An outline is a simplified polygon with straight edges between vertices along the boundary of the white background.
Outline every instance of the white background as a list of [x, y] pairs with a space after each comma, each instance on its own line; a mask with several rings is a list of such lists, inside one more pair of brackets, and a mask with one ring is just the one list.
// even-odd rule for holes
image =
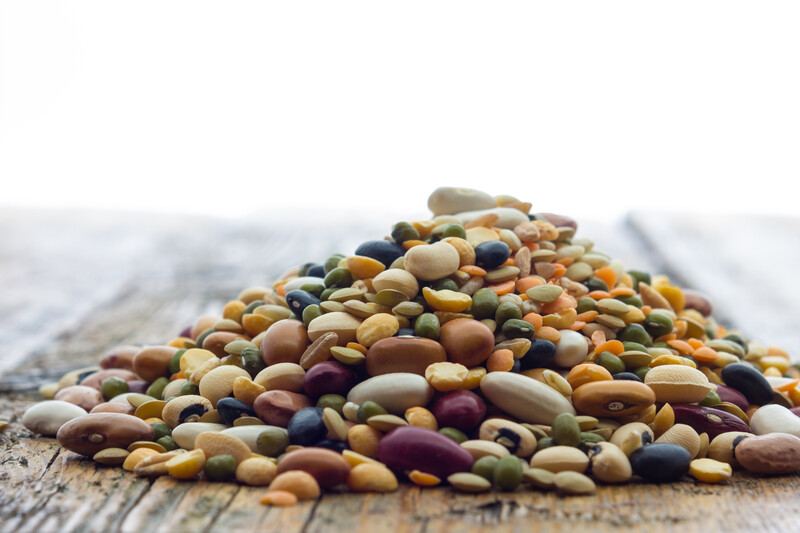
[[800, 173], [800, 2], [785, 2], [597, 2], [352, 2], [52, 1], [0, 1], [0, 206], [74, 206], [195, 212], [231, 216], [283, 206], [375, 209], [407, 205], [421, 211], [428, 192], [437, 184], [461, 184], [533, 200], [535, 210], [566, 211], [577, 216], [612, 216], [634, 207], [688, 211], [797, 213], [793, 182]]

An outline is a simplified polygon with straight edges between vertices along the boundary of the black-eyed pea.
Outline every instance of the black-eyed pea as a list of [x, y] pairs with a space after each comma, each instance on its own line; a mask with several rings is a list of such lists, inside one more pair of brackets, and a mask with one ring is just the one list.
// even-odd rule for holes
[[734, 449], [735, 445], [740, 439], [755, 436], [752, 433], [735, 431], [722, 433], [718, 435], [710, 442], [706, 456], [717, 461], [724, 462], [736, 466], [737, 464], [734, 454]]
[[492, 441], [505, 447], [510, 453], [520, 457], [526, 458], [531, 456], [536, 448], [536, 438], [528, 429], [517, 423], [509, 420], [498, 418], [484, 420], [479, 429], [479, 439], [487, 441]]
[[627, 455], [619, 448], [615, 445], [607, 442], [599, 442], [590, 448], [588, 454], [590, 460], [592, 476], [598, 480], [607, 483], [623, 483], [628, 481], [632, 476], [632, 469]]

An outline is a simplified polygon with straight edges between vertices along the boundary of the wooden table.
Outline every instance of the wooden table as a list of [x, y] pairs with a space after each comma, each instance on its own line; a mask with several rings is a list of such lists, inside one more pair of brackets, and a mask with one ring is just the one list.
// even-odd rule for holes
[[[267, 283], [292, 263], [321, 259], [336, 251], [351, 252], [361, 240], [383, 236], [396, 218], [388, 212], [379, 220], [332, 212], [300, 217], [282, 213], [229, 220], [99, 212], [0, 210], [0, 400], [0, 418], [11, 423], [0, 435], [0, 531], [351, 531], [588, 530], [646, 529], [651, 531], [800, 530], [800, 475], [769, 479], [739, 476], [728, 486], [710, 486], [686, 482], [662, 486], [638, 484], [600, 488], [596, 496], [567, 498], [531, 491], [510, 494], [460, 495], [445, 489], [423, 490], [409, 486], [392, 495], [325, 494], [320, 500], [281, 510], [258, 505], [261, 489], [221, 483], [194, 483], [141, 479], [115, 468], [102, 468], [58, 447], [54, 440], [35, 438], [18, 423], [23, 410], [37, 399], [36, 388], [68, 370], [95, 363], [102, 352], [115, 344], [159, 342], [169, 338], [200, 313], [217, 310], [244, 286]], [[737, 216], [719, 217], [635, 213], [616, 223], [583, 223], [578, 231], [630, 267], [667, 273], [682, 284], [708, 292], [715, 303], [719, 317], [764, 340], [800, 353], [796, 322], [800, 314], [800, 297], [795, 270], [800, 261], [800, 220]]]

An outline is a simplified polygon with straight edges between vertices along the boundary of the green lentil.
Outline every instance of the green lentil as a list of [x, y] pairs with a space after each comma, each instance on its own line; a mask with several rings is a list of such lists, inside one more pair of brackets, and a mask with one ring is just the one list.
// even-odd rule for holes
[[171, 436], [167, 435], [160, 438], [155, 441], [162, 446], [168, 451], [174, 450], [180, 448]]
[[331, 295], [336, 292], [337, 288], [338, 287], [330, 287], [332, 288], [327, 288], [321, 292], [320, 296], [319, 297], [323, 304], [320, 305], [321, 309], [325, 309], [324, 307], [324, 302], [326, 302], [330, 296]]
[[255, 376], [266, 367], [266, 365], [263, 360], [260, 349], [254, 346], [246, 348], [241, 354], [241, 367], [249, 372], [251, 376]]
[[401, 244], [406, 241], [411, 240], [419, 240], [420, 238], [419, 232], [409, 222], [399, 222], [394, 225], [391, 234], [392, 238], [398, 243]]
[[337, 267], [327, 273], [324, 279], [325, 288], [343, 288], [351, 286], [353, 280], [351, 272], [345, 268]]
[[645, 376], [649, 372], [650, 368], [650, 367], [646, 366], [642, 366], [644, 367], [637, 368], [633, 370], [633, 373], [637, 375], [640, 379], [644, 380]]
[[444, 278], [434, 282], [431, 286], [432, 289], [437, 290], [445, 290], [458, 291], [458, 287], [457, 283], [453, 280], [449, 278]]
[[598, 442], [602, 442], [606, 440], [602, 435], [588, 431], [584, 431], [580, 433], [580, 444], [584, 445], [597, 443]]
[[323, 264], [323, 269], [325, 274], [329, 273], [333, 270], [337, 268], [342, 260], [345, 259], [345, 256], [341, 254], [334, 254], [327, 259]]
[[642, 271], [631, 270], [627, 272], [631, 277], [633, 281], [633, 289], [638, 291], [638, 285], [641, 281], [647, 284], [651, 284], [651, 278], [650, 274]]
[[552, 439], [556, 444], [566, 446], [578, 446], [581, 441], [581, 431], [577, 420], [574, 415], [567, 413], [561, 413], [553, 420], [551, 432]]
[[303, 309], [302, 316], [302, 320], [306, 327], [309, 325], [312, 320], [322, 315], [321, 307], [317, 304], [312, 304], [307, 306]]
[[537, 451], [539, 451], [556, 445], [552, 437], [547, 437], [537, 440]]
[[236, 460], [233, 455], [225, 454], [220, 455], [216, 455], [207, 459], [205, 464], [204, 471], [207, 478], [212, 481], [226, 481], [231, 479], [234, 477], [236, 468]]
[[595, 363], [605, 368], [612, 374], [620, 373], [625, 371], [625, 364], [619, 357], [612, 353], [607, 351], [605, 351], [600, 353], [600, 354], [595, 361]]
[[104, 398], [108, 400], [120, 394], [127, 393], [129, 389], [128, 384], [126, 381], [118, 377], [113, 376], [104, 380], [101, 385], [101, 392]]
[[460, 430], [450, 427], [439, 428], [439, 433], [452, 440], [459, 444], [468, 440], [468, 438], [466, 434]]
[[625, 304], [630, 305], [638, 308], [642, 308], [644, 304], [640, 297], [636, 295], [620, 297], [616, 298]]
[[645, 328], [651, 336], [656, 338], [671, 333], [673, 329], [673, 322], [671, 318], [665, 314], [659, 313], [654, 310], [654, 311], [650, 313], [644, 323]]
[[181, 356], [187, 351], [184, 349], [179, 349], [172, 356], [168, 365], [168, 369], [170, 374], [174, 374], [180, 371], [180, 362]]
[[251, 314], [259, 307], [267, 303], [263, 300], [259, 299], [253, 301], [245, 307], [242, 313], [243, 316], [247, 314]]
[[329, 407], [335, 410], [341, 415], [343, 411], [343, 407], [346, 402], [346, 398], [344, 396], [337, 394], [323, 394], [317, 401], [316, 406], [322, 409]]
[[359, 405], [357, 418], [359, 423], [366, 423], [372, 416], [389, 414], [386, 410], [376, 402], [368, 400]]
[[555, 488], [554, 477], [555, 479], [555, 473], [541, 468], [529, 468], [523, 472], [523, 481], [535, 487], [546, 490]]
[[317, 297], [319, 297], [325, 288], [324, 283], [306, 283], [301, 286], [300, 289], [309, 293]]
[[438, 317], [432, 313], [424, 313], [415, 319], [414, 327], [415, 335], [435, 340], [439, 340], [440, 330], [440, 323]]
[[584, 285], [591, 291], [599, 290], [600, 291], [608, 291], [608, 287], [606, 283], [602, 280], [596, 277], [592, 277], [584, 281]]
[[487, 288], [481, 288], [473, 294], [472, 301], [471, 312], [476, 319], [481, 320], [495, 317], [499, 304], [499, 297], [495, 292]]
[[631, 324], [622, 329], [618, 334], [618, 340], [636, 342], [646, 346], [650, 346], [653, 342], [651, 336], [647, 332], [644, 327], [639, 324]]
[[201, 347], [202, 347], [205, 340], [208, 336], [215, 332], [215, 328], [210, 328], [205, 330], [196, 338], [195, 342], [196, 346]]
[[180, 396], [189, 395], [197, 395], [199, 392], [199, 386], [188, 381], [183, 384], [180, 390]]
[[155, 422], [150, 424], [154, 434], [154, 441], [162, 437], [171, 435], [171, 429], [166, 423], [162, 422]]
[[490, 455], [486, 455], [476, 460], [473, 464], [471, 471], [472, 473], [482, 477], [490, 481], [494, 481], [494, 470], [499, 460], [497, 457]]
[[715, 406], [721, 403], [720, 395], [715, 391], [709, 391], [705, 397], [700, 403], [700, 405], [711, 407]]
[[522, 319], [522, 314], [520, 308], [515, 302], [505, 301], [499, 304], [495, 313], [495, 320], [498, 326], [502, 327], [503, 323], [507, 320], [514, 319]]
[[501, 329], [506, 338], [512, 339], [515, 338], [523, 338], [530, 339], [534, 334], [534, 328], [532, 324], [522, 319], [509, 319], [504, 322]]
[[495, 466], [494, 471], [494, 485], [501, 490], [507, 491], [511, 491], [517, 488], [520, 484], [522, 480], [522, 466], [519, 458], [513, 455], [509, 455], [499, 460]]
[[288, 432], [282, 428], [274, 427], [265, 427], [265, 429], [260, 433], [256, 439], [256, 448], [260, 454], [270, 457], [276, 457], [283, 453], [287, 446], [289, 445]]
[[491, 489], [491, 482], [479, 476], [469, 473], [462, 472], [453, 474], [448, 477], [448, 483], [455, 489], [462, 492], [473, 493], [484, 492]]
[[596, 310], [596, 302], [593, 298], [589, 297], [582, 297], [578, 300], [578, 304], [576, 309], [577, 313], [583, 313], [589, 311]]
[[162, 399], [164, 389], [169, 382], [168, 378], [164, 377], [160, 377], [153, 382], [146, 390], [146, 394], [153, 397], [157, 399]]

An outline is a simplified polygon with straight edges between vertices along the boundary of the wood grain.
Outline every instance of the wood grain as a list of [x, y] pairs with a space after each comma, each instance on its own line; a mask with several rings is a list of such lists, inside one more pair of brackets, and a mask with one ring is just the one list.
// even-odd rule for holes
[[[216, 312], [245, 285], [266, 284], [291, 264], [323, 258], [336, 251], [350, 252], [362, 240], [382, 236], [395, 219], [371, 220], [356, 217], [332, 228], [315, 219], [293, 220], [284, 216], [228, 221], [181, 217], [35, 212], [0, 213], [0, 278], [12, 289], [0, 293], [0, 311], [12, 319], [0, 323], [0, 339], [6, 348], [0, 359], [0, 419], [12, 422], [0, 435], [0, 531], [238, 531], [314, 532], [337, 531], [510, 531], [615, 530], [685, 531], [794, 530], [800, 511], [800, 476], [766, 479], [738, 475], [728, 487], [694, 484], [603, 486], [594, 497], [564, 498], [536, 491], [464, 495], [445, 489], [423, 490], [409, 485], [390, 495], [326, 494], [319, 500], [287, 509], [268, 508], [257, 503], [264, 489], [217, 483], [196, 483], [141, 479], [117, 469], [100, 467], [58, 447], [53, 439], [37, 439], [18, 423], [24, 408], [37, 400], [35, 388], [71, 369], [96, 363], [101, 353], [119, 343], [162, 343], [203, 312]], [[722, 268], [722, 263], [744, 261], [754, 248], [722, 241], [727, 221], [659, 217], [657, 221], [635, 214], [624, 225], [585, 223], [578, 234], [594, 238], [597, 248], [623, 260], [626, 266], [653, 271], [665, 270], [679, 280], [711, 293], [725, 320], [745, 324], [754, 314], [763, 318], [750, 322], [753, 331], [770, 337], [796, 311], [798, 298], [785, 299], [780, 281], [766, 285], [755, 261], [736, 268]], [[747, 236], [763, 235], [765, 227], [742, 230]], [[776, 340], [796, 340], [796, 335], [776, 335]], [[768, 285], [768, 297], [759, 292]]]

